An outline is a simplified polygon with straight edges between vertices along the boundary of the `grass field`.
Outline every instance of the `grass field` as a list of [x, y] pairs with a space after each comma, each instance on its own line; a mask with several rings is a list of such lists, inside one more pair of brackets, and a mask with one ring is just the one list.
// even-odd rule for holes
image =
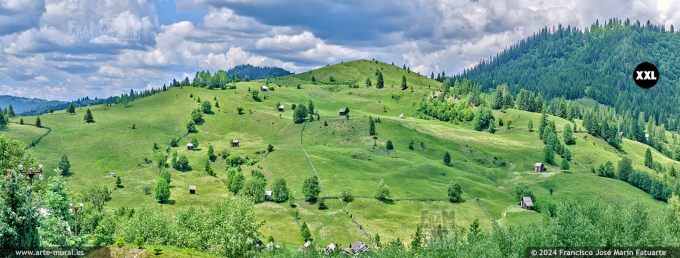
[[[652, 209], [659, 209], [666, 205], [640, 190], [620, 181], [599, 177], [589, 172], [591, 167], [626, 156], [633, 160], [635, 168], [651, 172], [642, 165], [646, 144], [624, 140], [622, 152], [611, 148], [603, 141], [583, 133], [576, 133], [577, 144], [569, 147], [574, 155], [571, 172], [557, 172], [558, 166], [548, 165], [548, 173], [540, 174], [533, 172], [533, 164], [542, 160], [543, 145], [536, 132], [528, 132], [526, 125], [530, 119], [537, 126], [541, 114], [516, 110], [494, 111], [497, 118], [513, 121], [513, 129], [499, 128], [496, 134], [474, 131], [469, 123], [456, 124], [416, 118], [418, 103], [440, 83], [391, 65], [361, 60], [324, 67], [310, 72], [261, 81], [236, 83], [236, 89], [212, 90], [197, 88], [172, 88], [165, 92], [124, 105], [90, 106], [96, 122], [88, 125], [83, 121], [84, 109], [78, 108], [76, 116], [60, 111], [40, 116], [42, 123], [53, 131], [31, 150], [51, 171], [65, 153], [71, 161], [73, 174], [66, 178], [69, 188], [78, 192], [98, 185], [114, 189], [108, 208], [133, 207], [148, 204], [157, 205], [152, 192], [159, 174], [153, 161], [155, 142], [163, 152], [171, 139], [184, 135], [191, 111], [198, 106], [198, 100], [218, 101], [221, 108], [213, 108], [214, 114], [205, 115], [205, 123], [198, 126], [198, 132], [182, 138], [178, 147], [170, 149], [187, 156], [193, 169], [186, 172], [172, 170], [171, 203], [162, 205], [168, 214], [188, 205], [207, 205], [213, 200], [230, 196], [225, 186], [226, 162], [220, 158], [210, 166], [218, 173], [216, 177], [208, 176], [203, 170], [209, 144], [218, 152], [225, 151], [259, 160], [252, 166], [242, 167], [248, 177], [253, 169], [262, 170], [270, 184], [277, 178], [284, 178], [296, 198], [302, 198], [302, 182], [315, 174], [301, 147], [302, 142], [322, 182], [322, 197], [338, 197], [343, 190], [351, 190], [356, 199], [343, 209], [340, 200], [328, 199], [328, 210], [318, 210], [315, 205], [298, 200], [298, 208], [267, 202], [256, 205], [256, 212], [264, 224], [260, 230], [265, 240], [269, 235], [292, 250], [302, 244], [298, 223], [308, 222], [317, 246], [335, 242], [344, 246], [353, 241], [370, 242], [362, 229], [372, 236], [379, 233], [383, 242], [398, 238], [408, 242], [417, 225], [430, 214], [453, 214], [452, 225], [466, 228], [476, 219], [488, 230], [495, 219], [500, 225], [518, 225], [541, 218], [539, 213], [519, 209], [514, 196], [514, 187], [526, 183], [534, 192], [539, 202], [554, 202], [567, 199], [612, 202], [640, 202]], [[293, 124], [291, 104], [313, 100], [321, 118], [304, 126]], [[27, 125], [11, 124], [0, 133], [30, 143], [47, 130]], [[380, 180], [384, 180], [396, 201], [391, 205], [372, 199]], [[460, 183], [465, 201], [458, 205], [446, 202], [447, 187], [451, 182]], [[384, 90], [363, 86], [367, 76], [375, 83], [375, 69], [381, 69], [386, 81]], [[261, 92], [262, 102], [253, 101], [248, 89], [257, 89], [267, 80], [273, 91]], [[380, 119], [375, 140], [368, 135], [368, 116]], [[680, 170], [680, 164], [654, 151], [654, 160]], [[356, 82], [357, 88], [340, 85], [325, 85], [331, 75], [339, 82]], [[124, 188], [115, 188], [114, 178], [107, 176], [111, 171], [122, 177]], [[184, 146], [194, 137], [200, 142], [198, 148], [189, 152]], [[403, 74], [412, 88], [402, 92], [398, 85]], [[453, 161], [451, 166], [443, 165], [442, 154], [450, 151]], [[340, 107], [350, 107], [349, 119], [337, 115]], [[568, 121], [553, 116], [559, 132]], [[269, 154], [258, 154], [271, 143], [276, 149]], [[230, 139], [240, 139], [241, 147], [229, 147]], [[385, 151], [386, 140], [391, 140], [395, 147], [393, 151]], [[197, 185], [197, 195], [188, 194], [188, 185]], [[276, 103], [286, 104], [285, 112], [276, 111]], [[437, 201], [402, 200], [434, 197]], [[300, 222], [292, 215], [294, 208], [300, 213]], [[35, 121], [35, 117], [23, 117], [27, 123]], [[237, 107], [244, 108], [244, 115], [237, 114]], [[413, 151], [407, 147], [412, 140], [415, 144]], [[310, 83], [313, 75], [318, 84]], [[488, 210], [492, 219], [485, 214], [484, 208]], [[351, 219], [361, 224], [361, 230]]]

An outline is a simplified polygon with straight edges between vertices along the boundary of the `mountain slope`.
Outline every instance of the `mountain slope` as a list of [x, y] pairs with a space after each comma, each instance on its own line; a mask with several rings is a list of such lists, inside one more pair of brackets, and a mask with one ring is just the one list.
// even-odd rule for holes
[[[675, 49], [680, 49], [680, 33], [647, 23], [641, 26], [638, 22], [624, 21], [613, 19], [604, 24], [595, 24], [584, 30], [567, 27], [560, 27], [550, 30], [546, 28], [493, 57], [490, 61], [485, 61], [456, 77], [465, 78], [481, 83], [483, 89], [488, 89], [500, 84], [508, 84], [512, 92], [516, 93], [522, 88], [541, 93], [547, 99], [555, 97], [565, 97], [569, 99], [591, 98], [601, 103], [614, 107], [620, 112], [630, 112], [635, 116], [640, 112], [644, 112], [646, 117], [653, 116], [659, 124], [664, 123], [668, 129], [680, 130], [680, 86], [680, 66], [677, 65], [680, 55]], [[660, 71], [661, 77], [657, 85], [649, 90], [640, 89], [632, 80], [633, 69], [640, 63], [646, 61], [654, 63]]]
[[16, 113], [22, 113], [35, 110], [40, 110], [61, 105], [67, 102], [57, 101], [52, 101], [39, 99], [19, 97], [12, 96], [6, 95], [2, 95], [0, 98], [0, 108], [6, 108], [11, 105]]

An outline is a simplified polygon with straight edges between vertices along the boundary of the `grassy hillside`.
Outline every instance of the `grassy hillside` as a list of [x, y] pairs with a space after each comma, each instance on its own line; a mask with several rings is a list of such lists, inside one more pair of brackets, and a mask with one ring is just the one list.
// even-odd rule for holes
[[[157, 205], [153, 193], [158, 174], [154, 160], [154, 142], [164, 151], [170, 140], [184, 135], [191, 111], [198, 106], [198, 100], [218, 101], [220, 108], [213, 108], [214, 114], [205, 115], [205, 123], [197, 126], [198, 132], [183, 137], [174, 151], [187, 156], [193, 169], [187, 172], [172, 171], [171, 202], [161, 206], [168, 214], [192, 204], [207, 205], [210, 201], [231, 195], [224, 184], [226, 177], [226, 162], [220, 158], [210, 166], [218, 173], [214, 178], [203, 172], [209, 143], [219, 153], [223, 151], [257, 160], [254, 165], [242, 167], [247, 178], [254, 169], [261, 170], [267, 177], [268, 187], [277, 178], [285, 178], [299, 206], [292, 209], [289, 204], [261, 203], [256, 205], [257, 214], [264, 224], [260, 230], [264, 239], [270, 236], [292, 249], [302, 244], [298, 223], [307, 222], [318, 246], [332, 241], [344, 246], [353, 241], [370, 241], [369, 237], [380, 234], [383, 243], [396, 238], [408, 241], [419, 223], [433, 214], [446, 214], [456, 226], [467, 227], [476, 218], [487, 230], [495, 220], [502, 225], [515, 225], [539, 219], [539, 213], [519, 209], [513, 193], [517, 185], [526, 184], [533, 190], [539, 202], [549, 203], [567, 199], [610, 202], [640, 202], [654, 210], [665, 205], [644, 192], [621, 181], [599, 177], [589, 172], [591, 167], [626, 156], [633, 160], [635, 168], [643, 170], [644, 145], [624, 140], [622, 153], [612, 149], [602, 140], [576, 132], [577, 144], [570, 147], [574, 155], [571, 172], [557, 172], [557, 167], [549, 165], [547, 173], [539, 174], [532, 171], [534, 163], [542, 160], [543, 145], [536, 132], [527, 132], [526, 125], [530, 119], [537, 126], [541, 114], [509, 109], [494, 114], [501, 119], [513, 121], [513, 129], [499, 128], [496, 134], [474, 131], [469, 124], [456, 124], [416, 118], [418, 102], [432, 90], [440, 86], [437, 82], [388, 64], [366, 60], [359, 60], [325, 67], [304, 73], [260, 81], [236, 83], [236, 89], [220, 90], [187, 87], [177, 88], [123, 105], [90, 107], [96, 122], [88, 125], [83, 120], [84, 110], [79, 108], [74, 116], [61, 111], [41, 116], [42, 123], [53, 129], [33, 150], [38, 160], [46, 164], [49, 171], [56, 167], [61, 156], [65, 154], [71, 159], [72, 173], [67, 179], [68, 186], [77, 192], [99, 185], [113, 190], [108, 208]], [[318, 210], [317, 206], [303, 201], [302, 182], [316, 174], [321, 178], [322, 197], [337, 197], [345, 190], [351, 190], [356, 200], [345, 205], [338, 200], [326, 200], [327, 210]], [[301, 125], [293, 124], [291, 104], [313, 101], [320, 114], [320, 120]], [[29, 142], [45, 131], [31, 126], [11, 125], [0, 133]], [[465, 202], [452, 205], [446, 201], [447, 187], [452, 181], [462, 186]], [[389, 186], [394, 203], [383, 203], [372, 198], [381, 179]], [[385, 88], [364, 87], [367, 76], [375, 83], [375, 69], [380, 69], [385, 77]], [[258, 88], [267, 82], [273, 90], [259, 93], [263, 102], [254, 101], [249, 90]], [[369, 116], [379, 119], [376, 139], [368, 135]], [[680, 164], [654, 152], [654, 160], [680, 169]], [[184, 146], [195, 137], [201, 144], [194, 151], [187, 151]], [[115, 189], [111, 171], [121, 176], [124, 187]], [[452, 154], [452, 166], [444, 165], [441, 158], [446, 150]], [[349, 120], [337, 114], [340, 107], [350, 107]], [[411, 87], [403, 92], [399, 87], [403, 75]], [[559, 131], [568, 121], [553, 116]], [[241, 147], [229, 147], [230, 139], [240, 139]], [[197, 195], [188, 194], [188, 185], [197, 185]], [[277, 111], [276, 102], [286, 105], [285, 113]], [[386, 151], [386, 140], [393, 141], [394, 150]], [[263, 152], [269, 143], [276, 149], [270, 153]], [[244, 115], [237, 114], [237, 107], [244, 108]], [[295, 209], [300, 214], [298, 221], [292, 214]], [[326, 84], [332, 75], [337, 83]], [[34, 121], [36, 117], [24, 117], [24, 121]], [[352, 81], [356, 82], [357, 88], [348, 87]], [[413, 140], [414, 150], [407, 148]], [[313, 75], [317, 83], [310, 82]]]

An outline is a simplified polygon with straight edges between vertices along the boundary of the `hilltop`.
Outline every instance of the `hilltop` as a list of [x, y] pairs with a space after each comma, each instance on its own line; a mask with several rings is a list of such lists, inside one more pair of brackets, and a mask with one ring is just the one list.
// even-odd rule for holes
[[[440, 121], [422, 113], [421, 103], [443, 88], [441, 83], [403, 68], [374, 60], [357, 60], [328, 66], [303, 73], [246, 82], [229, 82], [227, 87], [212, 89], [188, 86], [174, 87], [130, 102], [76, 108], [75, 114], [60, 111], [39, 116], [43, 124], [51, 130], [32, 126], [37, 117], [17, 117], [0, 133], [30, 143], [41, 136], [40, 141], [29, 150], [47, 167], [47, 176], [52, 176], [63, 155], [67, 155], [71, 165], [71, 174], [65, 178], [67, 186], [77, 194], [103, 187], [112, 193], [105, 209], [110, 212], [122, 208], [152, 207], [171, 215], [193, 205], [207, 207], [214, 201], [234, 196], [227, 188], [229, 168], [235, 171], [234, 162], [242, 162], [240, 169], [247, 183], [262, 174], [269, 190], [277, 179], [285, 179], [296, 205], [266, 201], [255, 205], [256, 217], [265, 224], [259, 229], [263, 240], [271, 236], [289, 250], [295, 250], [304, 242], [299, 231], [301, 223], [307, 223], [314, 241], [320, 246], [333, 242], [345, 246], [354, 240], [372, 244], [378, 234], [384, 243], [392, 240], [410, 241], [418, 224], [430, 214], [452, 214], [451, 226], [466, 228], [476, 220], [483, 230], [489, 231], [494, 223], [504, 226], [523, 225], [541, 220], [541, 212], [519, 209], [515, 191], [522, 186], [532, 192], [542, 214], [548, 214], [550, 207], [566, 200], [605, 203], [638, 203], [651, 211], [661, 211], [666, 205], [649, 194], [621, 180], [597, 176], [590, 171], [608, 161], [616, 162], [623, 157], [631, 158], [634, 169], [651, 174], [655, 171], [644, 165], [645, 144], [624, 139], [620, 149], [613, 148], [605, 141], [581, 131], [574, 132], [575, 144], [568, 147], [573, 154], [570, 170], [562, 171], [559, 166], [560, 157], [542, 173], [533, 172], [534, 163], [543, 161], [544, 144], [536, 131], [526, 130], [530, 120], [538, 127], [542, 114], [509, 108], [491, 111], [496, 120], [511, 121], [513, 126], [499, 126], [496, 132], [477, 131], [471, 121]], [[187, 158], [191, 169], [185, 170], [167, 169], [172, 176], [170, 201], [160, 205], [153, 194], [159, 177], [158, 161], [170, 164], [174, 152]], [[320, 178], [321, 197], [328, 209], [319, 209], [317, 204], [304, 201], [303, 185], [306, 179]], [[302, 124], [293, 123], [293, 106], [309, 106], [310, 100], [318, 114], [313, 120]], [[194, 111], [205, 101], [209, 101], [213, 111], [203, 115], [204, 121], [195, 126], [196, 132], [187, 133], [187, 125]], [[569, 120], [547, 114], [555, 124], [560, 138], [565, 124], [583, 127], [581, 118]], [[463, 203], [448, 203], [448, 186], [453, 183], [459, 184], [463, 191]], [[680, 168], [680, 163], [652, 149], [653, 160], [666, 167]], [[385, 202], [374, 199], [381, 180], [388, 186], [392, 202]], [[84, 123], [83, 116], [88, 108], [93, 112], [95, 123]], [[351, 203], [339, 199], [348, 189], [355, 199]], [[376, 88], [377, 74], [383, 75], [384, 88]], [[192, 151], [184, 147], [195, 138], [199, 144]], [[208, 162], [209, 145], [219, 157]], [[370, 118], [375, 122], [376, 135], [369, 135]], [[350, 109], [349, 116], [339, 116], [338, 111], [346, 106]], [[122, 187], [117, 187], [111, 173], [121, 177]], [[445, 164], [441, 157], [448, 151], [452, 164]], [[196, 185], [197, 194], [189, 194], [189, 185]], [[240, 147], [231, 147], [232, 139], [240, 140]], [[205, 171], [206, 162], [215, 175]], [[263, 84], [269, 86], [267, 91], [260, 90]], [[277, 109], [280, 104], [285, 105], [283, 112]], [[404, 78], [408, 87], [401, 90]], [[489, 95], [481, 94], [481, 99], [489, 99]], [[388, 141], [393, 145], [393, 149], [387, 149]], [[471, 106], [474, 113], [481, 107]], [[178, 146], [169, 146], [174, 139]], [[19, 118], [26, 124], [18, 125]]]

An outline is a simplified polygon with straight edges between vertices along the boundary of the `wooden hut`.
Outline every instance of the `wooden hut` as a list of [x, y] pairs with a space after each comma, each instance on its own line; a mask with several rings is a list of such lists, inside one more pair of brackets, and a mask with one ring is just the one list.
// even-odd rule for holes
[[535, 163], [534, 167], [534, 171], [537, 172], [544, 172], [546, 170], [544, 164], [539, 162], [540, 163]]
[[285, 107], [284, 104], [280, 104], [278, 107], [278, 111], [283, 112], [285, 111]]
[[349, 248], [352, 253], [356, 255], [359, 254], [370, 251], [370, 248], [362, 242], [352, 242], [351, 244], [350, 242]]
[[262, 85], [261, 87], [261, 91], [263, 92], [267, 92], [268, 88], [266, 85]]
[[231, 146], [234, 147], [239, 147], [240, 145], [240, 143], [238, 139], [232, 139], [231, 142]]
[[522, 197], [520, 201], [520, 204], [523, 209], [529, 210], [533, 209], [533, 202], [531, 198], [532, 197]]
[[186, 147], [188, 151], [189, 149], [190, 151], [194, 149], [194, 147], [192, 143], [187, 143]]
[[344, 116], [348, 115], [349, 111], [350, 111], [348, 107], [344, 107], [339, 110], [339, 114], [340, 116]]
[[196, 186], [194, 185], [190, 185], [189, 188], [189, 193], [192, 194], [196, 194]]

